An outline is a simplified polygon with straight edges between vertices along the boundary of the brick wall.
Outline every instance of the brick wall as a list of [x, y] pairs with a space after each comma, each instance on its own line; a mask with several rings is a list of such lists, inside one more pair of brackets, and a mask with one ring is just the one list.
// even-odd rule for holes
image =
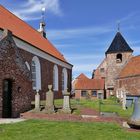
[[140, 76], [136, 76], [134, 77], [130, 77], [119, 79], [117, 80], [117, 84], [116, 89], [123, 89], [127, 94], [128, 95], [140, 95]]
[[[31, 74], [31, 70], [30, 71], [28, 70], [26, 65], [25, 64], [26, 60], [29, 64], [31, 69], [31, 64], [32, 59], [34, 56], [33, 54], [26, 51], [18, 48], [13, 40], [12, 35], [12, 33], [6, 30], [4, 34], [3, 32], [3, 37], [0, 42], [0, 93], [0, 117], [2, 117], [2, 104], [3, 84], [3, 80], [6, 79], [10, 79], [12, 82], [13, 87], [12, 90], [12, 117], [16, 117], [20, 115], [18, 114], [25, 111], [31, 109], [31, 100], [34, 100], [35, 95], [35, 91], [32, 88]], [[42, 58], [38, 56], [37, 56], [39, 59], [41, 67], [41, 90], [39, 91], [42, 100], [45, 100], [45, 94], [48, 90], [48, 86], [49, 84], [53, 84], [53, 68], [55, 64]], [[54, 93], [55, 94], [55, 98], [62, 98], [62, 77], [62, 71], [63, 67], [57, 64], [58, 68], [59, 90]], [[67, 69], [68, 77], [68, 91], [71, 91], [71, 83], [72, 71], [71, 69]], [[17, 89], [20, 87], [21, 88], [21, 92], [19, 93]]]

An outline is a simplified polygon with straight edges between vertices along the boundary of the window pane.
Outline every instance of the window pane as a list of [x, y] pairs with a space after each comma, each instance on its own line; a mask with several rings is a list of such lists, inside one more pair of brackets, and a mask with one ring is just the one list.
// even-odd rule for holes
[[62, 90], [64, 90], [64, 73], [62, 71]]
[[87, 91], [81, 91], [81, 95], [82, 97], [86, 97], [87, 95]]
[[97, 97], [97, 91], [92, 91], [92, 96]]
[[36, 65], [34, 61], [32, 61], [32, 84], [33, 88], [36, 88]]

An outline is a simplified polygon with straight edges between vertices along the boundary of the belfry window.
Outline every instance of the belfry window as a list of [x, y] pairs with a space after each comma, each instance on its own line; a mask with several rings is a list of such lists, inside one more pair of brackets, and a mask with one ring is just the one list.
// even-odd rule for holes
[[117, 54], [116, 57], [116, 61], [117, 63], [121, 63], [122, 61], [122, 54]]

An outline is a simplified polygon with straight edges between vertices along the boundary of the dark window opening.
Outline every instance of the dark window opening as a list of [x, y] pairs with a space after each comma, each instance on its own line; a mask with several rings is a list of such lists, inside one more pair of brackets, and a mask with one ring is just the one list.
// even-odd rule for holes
[[81, 91], [81, 95], [82, 97], [86, 97], [87, 95], [87, 91]]
[[117, 54], [116, 57], [116, 61], [117, 63], [121, 63], [122, 61], [122, 54]]
[[93, 97], [97, 97], [97, 91], [92, 91], [92, 95]]
[[102, 74], [104, 72], [104, 68], [101, 68], [100, 71]]

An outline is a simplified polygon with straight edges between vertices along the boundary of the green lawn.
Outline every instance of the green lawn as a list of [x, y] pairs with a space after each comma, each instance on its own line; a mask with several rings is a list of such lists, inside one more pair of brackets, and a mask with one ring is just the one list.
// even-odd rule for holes
[[110, 123], [90, 123], [70, 122], [58, 122], [42, 120], [29, 120], [27, 121], [14, 124], [10, 124], [0, 125], [0, 140], [56, 140], [54, 139], [61, 140], [140, 140], [140, 133], [138, 132], [129, 132], [116, 124]]
[[[129, 118], [131, 115], [133, 110], [133, 106], [127, 109], [128, 110], [123, 110], [121, 104], [117, 103], [118, 102], [114, 99], [105, 99], [107, 100], [103, 100], [101, 104], [101, 111], [104, 112], [116, 112], [119, 116]], [[80, 109], [84, 107], [87, 107], [92, 108], [96, 110], [99, 110], [99, 100], [85, 100], [87, 99], [79, 100], [72, 99], [70, 100], [71, 102], [71, 106], [72, 108], [76, 108], [78, 110], [75, 110], [75, 114], [79, 114], [78, 115], [80, 114]], [[61, 99], [56, 99], [55, 102], [55, 106], [58, 107], [62, 107], [63, 105], [63, 100]], [[41, 105], [44, 106], [45, 106], [45, 101], [41, 101]], [[34, 102], [33, 103], [34, 105]]]
[[[107, 99], [105, 101], [104, 99], [101, 103], [101, 111], [104, 112], [116, 112], [119, 116], [123, 117], [127, 117], [127, 118], [131, 116], [133, 109], [133, 107], [126, 109], [128, 110], [123, 110], [121, 105], [120, 104], [115, 101], [117, 100]], [[73, 99], [72, 98], [71, 103], [72, 108], [76, 108], [79, 109], [79, 107], [87, 107], [92, 108], [98, 110], [99, 110], [99, 100], [77, 100]], [[55, 100], [55, 105], [58, 106], [62, 106], [63, 102], [62, 99], [58, 99], [60, 100]], [[80, 112], [80, 110], [77, 110], [77, 112]]]

